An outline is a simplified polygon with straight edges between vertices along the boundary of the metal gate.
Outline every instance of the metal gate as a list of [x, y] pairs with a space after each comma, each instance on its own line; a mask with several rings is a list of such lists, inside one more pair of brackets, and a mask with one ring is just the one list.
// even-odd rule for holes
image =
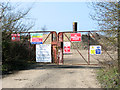
[[[30, 43], [30, 33], [43, 33], [43, 44], [51, 44], [51, 50], [52, 61], [51, 63], [61, 64], [70, 65], [97, 65], [104, 62], [111, 63], [111, 61], [117, 60], [117, 45], [111, 42], [111, 41], [108, 37], [103, 34], [103, 31], [86, 31], [68, 32], [59, 32], [58, 34], [54, 31], [37, 31], [33, 32], [21, 32], [21, 37], [22, 35], [21, 41], [25, 42], [22, 44], [25, 45], [29, 50], [29, 60], [31, 60], [35, 61], [36, 59], [36, 45]], [[97, 55], [91, 55], [90, 52], [90, 46], [92, 45], [100, 45], [101, 47], [101, 54]], [[73, 42], [70, 40], [71, 36], [71, 33], [81, 33], [81, 41], [77, 42]], [[64, 53], [64, 44], [65, 42], [69, 42], [71, 47], [70, 48], [70, 53]]]
[[43, 33], [43, 44], [51, 44], [51, 54], [52, 62], [50, 63], [57, 63], [57, 48], [56, 50], [57, 44], [57, 33], [54, 31], [37, 31], [33, 32], [21, 32], [20, 34], [21, 38], [21, 42], [23, 42], [22, 45], [26, 46], [29, 50], [28, 56], [29, 54], [29, 60], [32, 61], [30, 60], [35, 61], [36, 61], [36, 44], [31, 44], [30, 39], [31, 38], [30, 35], [32, 33]]
[[[111, 62], [114, 60], [117, 60], [117, 45], [115, 45], [115, 44], [111, 42], [109, 38], [103, 35], [103, 31], [78, 31], [76, 32], [59, 32], [58, 34], [59, 50], [58, 52], [60, 52], [62, 56], [63, 57], [59, 58], [58, 59], [59, 64], [72, 65], [97, 65], [104, 62], [110, 63]], [[97, 45], [101, 46], [101, 54], [97, 55], [93, 55], [89, 53], [91, 52], [90, 50], [90, 46], [94, 46], [92, 45]], [[71, 36], [71, 33], [81, 33], [81, 41], [77, 42], [73, 42], [70, 40]], [[64, 44], [65, 42], [69, 42], [71, 46], [70, 49], [70, 53], [64, 53]]]

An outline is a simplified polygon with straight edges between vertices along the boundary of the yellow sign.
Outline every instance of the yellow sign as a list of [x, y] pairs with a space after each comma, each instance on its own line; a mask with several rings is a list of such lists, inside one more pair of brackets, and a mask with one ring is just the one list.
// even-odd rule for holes
[[101, 46], [99, 45], [91, 45], [90, 48], [90, 54], [93, 55], [100, 55], [101, 53]]
[[32, 38], [42, 38], [42, 36], [32, 36]]
[[90, 50], [90, 54], [95, 54], [95, 50]]

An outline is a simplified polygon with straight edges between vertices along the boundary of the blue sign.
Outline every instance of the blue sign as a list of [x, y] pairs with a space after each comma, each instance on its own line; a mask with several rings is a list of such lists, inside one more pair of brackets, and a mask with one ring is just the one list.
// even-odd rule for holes
[[90, 48], [90, 54], [93, 55], [100, 55], [102, 51], [101, 50], [101, 46], [99, 45], [91, 45]]
[[43, 42], [31, 42], [31, 44], [43, 44]]
[[95, 49], [96, 54], [101, 54], [101, 50], [99, 46], [98, 46], [96, 50]]

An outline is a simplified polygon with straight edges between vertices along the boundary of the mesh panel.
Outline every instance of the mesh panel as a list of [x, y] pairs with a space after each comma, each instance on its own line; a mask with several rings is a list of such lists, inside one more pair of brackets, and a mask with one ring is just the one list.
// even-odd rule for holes
[[[88, 47], [87, 49], [88, 46], [88, 42], [87, 44], [88, 40], [88, 37], [84, 38], [84, 37], [81, 37], [81, 41], [76, 42], [72, 42], [70, 41], [71, 35], [71, 33], [64, 33], [63, 38], [64, 42], [70, 42], [71, 47], [70, 48], [70, 53], [69, 54], [65, 53], [63, 57], [64, 63], [65, 64], [86, 64], [88, 61]], [[81, 35], [84, 36], [85, 33], [81, 32]]]
[[[71, 47], [70, 48], [70, 53], [65, 53], [63, 54], [63, 58], [64, 64], [89, 64], [87, 63], [93, 64], [97, 64], [102, 63], [107, 64], [105, 63], [113, 64], [117, 64], [117, 38], [109, 36], [107, 36], [102, 32], [78, 32], [81, 33], [81, 41], [77, 42], [71, 42], [70, 37], [71, 39], [71, 33], [64, 32], [63, 37], [63, 43], [66, 42], [70, 42]], [[94, 46], [92, 45], [97, 46], [101, 46], [101, 54], [97, 54], [91, 55], [90, 52], [90, 46]], [[64, 49], [63, 50], [64, 52]]]

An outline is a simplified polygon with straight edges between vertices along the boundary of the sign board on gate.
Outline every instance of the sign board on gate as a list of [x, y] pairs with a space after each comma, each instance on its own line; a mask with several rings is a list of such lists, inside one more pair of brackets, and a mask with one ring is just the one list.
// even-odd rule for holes
[[41, 33], [32, 33], [30, 34], [31, 36], [31, 44], [42, 44], [43, 36], [43, 34]]
[[97, 55], [101, 54], [101, 46], [99, 45], [91, 45], [90, 48], [90, 54], [93, 55]]
[[71, 33], [71, 41], [74, 42], [81, 41], [81, 33]]
[[64, 53], [70, 53], [70, 42], [64, 42]]
[[51, 44], [36, 44], [36, 62], [51, 62]]
[[11, 40], [14, 41], [20, 41], [20, 34], [11, 34]]

